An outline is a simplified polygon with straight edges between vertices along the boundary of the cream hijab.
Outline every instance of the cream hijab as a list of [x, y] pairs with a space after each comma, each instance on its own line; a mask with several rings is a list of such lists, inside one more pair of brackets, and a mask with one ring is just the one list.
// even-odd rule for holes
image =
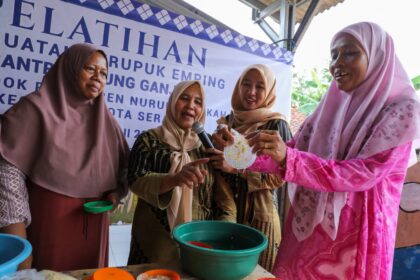
[[[188, 152], [199, 147], [201, 143], [196, 133], [190, 129], [186, 131], [180, 128], [176, 122], [175, 117], [175, 105], [181, 95], [186, 89], [195, 84], [199, 85], [203, 103], [203, 109], [202, 114], [196, 119], [204, 124], [205, 120], [205, 97], [204, 90], [199, 80], [193, 80], [191, 81], [183, 81], [176, 85], [168, 101], [166, 112], [162, 125], [154, 129], [153, 130], [159, 139], [171, 147], [172, 153], [170, 158], [171, 164], [168, 174], [173, 174], [180, 171], [184, 165], [191, 162]], [[171, 230], [177, 225], [192, 220], [192, 208], [193, 190], [187, 187], [174, 187], [172, 197], [169, 206], [167, 210], [168, 220]]]
[[[285, 120], [284, 116], [278, 112], [273, 112], [271, 109], [275, 102], [276, 96], [276, 79], [273, 71], [268, 66], [261, 64], [254, 64], [245, 69], [239, 78], [236, 84], [231, 98], [232, 114], [233, 118], [229, 119], [229, 125], [234, 127], [240, 134], [245, 134], [254, 131], [259, 127], [263, 125], [267, 122], [274, 119], [281, 119]], [[242, 106], [240, 94], [240, 87], [245, 76], [250, 70], [257, 70], [263, 78], [266, 90], [266, 97], [261, 107], [254, 110], [244, 110]], [[220, 124], [227, 124], [227, 120], [223, 117], [217, 122]]]

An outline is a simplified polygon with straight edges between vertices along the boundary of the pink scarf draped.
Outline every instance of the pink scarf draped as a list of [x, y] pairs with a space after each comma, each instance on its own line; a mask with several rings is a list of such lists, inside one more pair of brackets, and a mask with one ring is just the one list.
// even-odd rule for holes
[[23, 171], [32, 182], [44, 188], [67, 196], [80, 198], [99, 197], [105, 192], [117, 188], [121, 168], [126, 167], [126, 160], [129, 150], [125, 139], [118, 124], [107, 108], [102, 93], [95, 100], [89, 100], [84, 97], [78, 85], [79, 74], [86, 60], [95, 52], [100, 52], [106, 57], [104, 52], [89, 44], [75, 44], [60, 55], [50, 70], [44, 77], [40, 89], [22, 98], [1, 117], [0, 152], [3, 158]]
[[[364, 81], [352, 92], [347, 93], [339, 90], [334, 80], [328, 91], [313, 114], [308, 117], [295, 136], [295, 148], [313, 153], [325, 159], [338, 160], [345, 160], [357, 158], [366, 158], [381, 152], [407, 143], [420, 136], [420, 104], [413, 88], [411, 82], [396, 55], [392, 38], [380, 27], [373, 23], [363, 22], [346, 27], [335, 35], [332, 42], [344, 33], [350, 34], [360, 42], [368, 57], [368, 70]], [[292, 223], [293, 231], [299, 242], [309, 237], [319, 223], [333, 241], [336, 237], [341, 211], [347, 202], [348, 192], [317, 192], [303, 187], [289, 184], [289, 194], [295, 214]], [[307, 226], [298, 226], [297, 220], [302, 224]]]

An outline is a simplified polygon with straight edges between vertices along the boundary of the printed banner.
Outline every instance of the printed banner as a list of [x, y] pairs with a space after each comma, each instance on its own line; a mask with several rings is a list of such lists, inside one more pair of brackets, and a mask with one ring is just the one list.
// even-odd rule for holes
[[42, 78], [63, 50], [76, 43], [85, 42], [95, 44], [107, 53], [109, 64], [109, 75], [105, 92], [106, 101], [110, 110], [119, 122], [130, 145], [141, 131], [158, 126], [162, 122], [168, 97], [176, 83], [185, 80], [196, 79], [201, 81], [205, 88], [207, 108], [206, 115], [206, 130], [211, 133], [216, 126], [216, 120], [223, 115], [229, 114], [231, 94], [237, 79], [244, 68], [255, 63], [268, 64], [277, 74], [277, 100], [274, 109], [290, 117], [290, 108], [291, 66], [293, 55], [287, 50], [258, 41], [231, 30], [222, 28], [132, 0], [26, 0], [4, 1], [0, 0], [0, 113], [3, 113], [21, 97], [39, 88]]

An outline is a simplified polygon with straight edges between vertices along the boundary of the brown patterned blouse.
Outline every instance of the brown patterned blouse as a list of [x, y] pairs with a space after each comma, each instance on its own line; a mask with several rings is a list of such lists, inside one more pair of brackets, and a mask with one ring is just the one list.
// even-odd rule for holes
[[[160, 185], [170, 168], [170, 161], [171, 151], [169, 146], [162, 142], [151, 131], [145, 131], [138, 137], [131, 151], [129, 159], [128, 181], [131, 191], [139, 197], [132, 225], [132, 237], [128, 264], [151, 263], [157, 263], [173, 265], [177, 265], [178, 255], [177, 247], [171, 236], [166, 210], [171, 199], [172, 193], [159, 194]], [[202, 166], [207, 170], [209, 175], [205, 177], [205, 182], [199, 187], [194, 189], [192, 211], [192, 220], [235, 220], [235, 204], [232, 196], [227, 196], [215, 183], [215, 171], [209, 164]], [[206, 157], [204, 149], [201, 145], [198, 149], [190, 150], [189, 155], [192, 161]]]

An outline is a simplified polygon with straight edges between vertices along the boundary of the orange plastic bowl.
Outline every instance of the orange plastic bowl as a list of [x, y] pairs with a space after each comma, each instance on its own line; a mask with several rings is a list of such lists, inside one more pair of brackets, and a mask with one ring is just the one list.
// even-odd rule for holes
[[155, 270], [151, 270], [144, 272], [138, 276], [137, 280], [140, 280], [149, 279], [149, 277], [158, 276], [164, 276], [168, 277], [172, 280], [179, 280], [181, 279], [179, 274], [176, 272], [171, 270], [165, 269], [153, 269]]
[[135, 278], [128, 272], [124, 270], [117, 268], [101, 268], [103, 269], [98, 269], [93, 275], [92, 279], [95, 280], [134, 280]]

